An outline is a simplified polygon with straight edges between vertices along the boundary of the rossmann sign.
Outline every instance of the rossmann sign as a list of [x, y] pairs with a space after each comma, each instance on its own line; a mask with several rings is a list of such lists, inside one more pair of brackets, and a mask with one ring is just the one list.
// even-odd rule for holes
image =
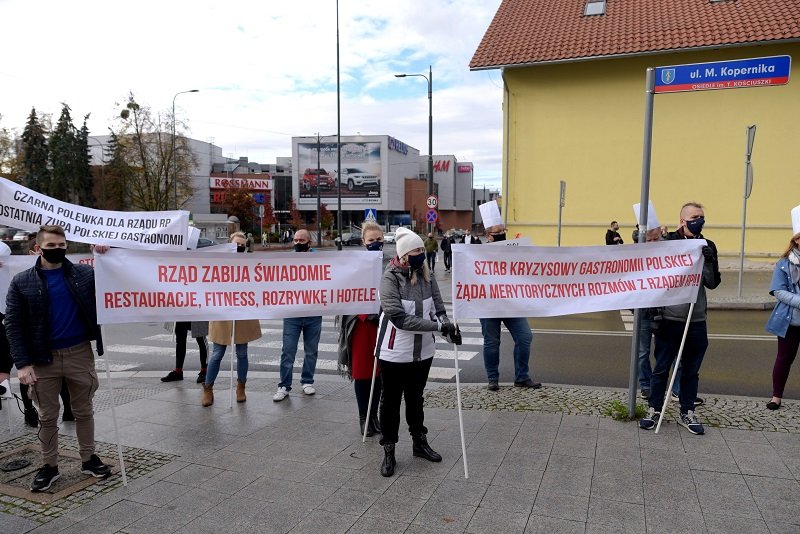
[[269, 179], [239, 178], [215, 177], [210, 177], [210, 189], [217, 189], [240, 188], [252, 191], [271, 191], [273, 188], [273, 180]]

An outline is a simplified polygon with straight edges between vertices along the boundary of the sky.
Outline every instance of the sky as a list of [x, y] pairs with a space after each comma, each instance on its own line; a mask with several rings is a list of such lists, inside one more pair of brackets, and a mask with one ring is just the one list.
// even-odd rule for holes
[[[132, 91], [137, 102], [157, 112], [170, 112], [175, 93], [192, 89], [200, 91], [175, 97], [176, 117], [187, 124], [187, 136], [219, 145], [224, 156], [245, 157], [257, 163], [275, 163], [275, 157], [291, 156], [291, 137], [336, 134], [336, 0], [253, 1], [233, 0], [154, 1], [120, 2], [104, 0], [0, 0], [4, 52], [0, 65], [0, 127], [21, 131], [32, 107], [57, 119], [64, 102], [70, 106], [74, 123], [79, 127], [87, 113], [90, 135], [106, 135]], [[395, 78], [396, 73], [425, 73], [433, 69], [433, 153], [474, 163], [474, 187], [499, 187], [501, 174], [502, 114], [502, 80], [500, 70], [470, 72], [468, 65], [501, 0], [339, 0], [341, 135], [390, 135], [428, 154], [428, 111], [427, 82], [421, 77]]]

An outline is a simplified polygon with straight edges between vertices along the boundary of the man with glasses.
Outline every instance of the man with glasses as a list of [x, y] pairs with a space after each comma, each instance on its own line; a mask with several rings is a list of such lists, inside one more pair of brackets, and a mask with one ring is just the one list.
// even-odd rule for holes
[[[305, 357], [302, 369], [300, 381], [304, 395], [314, 395], [316, 391], [313, 386], [315, 369], [318, 356], [318, 348], [322, 324], [322, 316], [314, 316], [312, 317], [302, 317], [284, 318], [283, 323], [283, 330], [282, 351], [280, 361], [280, 380], [278, 389], [273, 396], [273, 401], [278, 402], [286, 398], [291, 390], [293, 368], [300, 336], [303, 335]], [[307, 230], [301, 229], [294, 234], [294, 251], [300, 253], [315, 251], [310, 245], [310, 236]]]

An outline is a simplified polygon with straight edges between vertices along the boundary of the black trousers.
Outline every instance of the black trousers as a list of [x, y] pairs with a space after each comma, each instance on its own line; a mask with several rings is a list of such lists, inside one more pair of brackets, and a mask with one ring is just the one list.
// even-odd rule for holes
[[411, 436], [415, 437], [427, 434], [427, 429], [424, 425], [423, 393], [433, 359], [429, 358], [421, 361], [402, 363], [380, 360], [383, 385], [383, 403], [381, 407], [380, 420], [382, 435], [381, 444], [397, 443], [400, 421], [400, 412], [401, 400], [405, 397], [406, 411], [406, 420]]
[[[176, 349], [176, 368], [182, 370], [185, 360], [187, 345], [187, 339], [188, 333], [191, 328], [191, 322], [176, 322], [175, 327]], [[201, 369], [207, 369], [207, 361], [208, 349], [205, 336], [195, 338], [199, 348]]]

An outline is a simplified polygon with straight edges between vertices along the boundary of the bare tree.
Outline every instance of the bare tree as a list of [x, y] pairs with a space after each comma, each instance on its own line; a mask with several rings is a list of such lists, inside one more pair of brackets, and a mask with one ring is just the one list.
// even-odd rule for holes
[[[193, 193], [190, 172], [195, 164], [195, 158], [189, 148], [187, 138], [181, 134], [185, 127], [180, 123], [175, 124], [171, 112], [153, 113], [149, 107], [138, 104], [130, 92], [124, 109], [120, 112], [119, 127], [114, 131], [119, 149], [119, 154], [131, 172], [126, 181], [128, 203], [131, 208], [149, 211], [169, 210], [174, 207], [176, 189], [178, 207], [185, 203]], [[174, 153], [172, 131], [176, 132]]]

